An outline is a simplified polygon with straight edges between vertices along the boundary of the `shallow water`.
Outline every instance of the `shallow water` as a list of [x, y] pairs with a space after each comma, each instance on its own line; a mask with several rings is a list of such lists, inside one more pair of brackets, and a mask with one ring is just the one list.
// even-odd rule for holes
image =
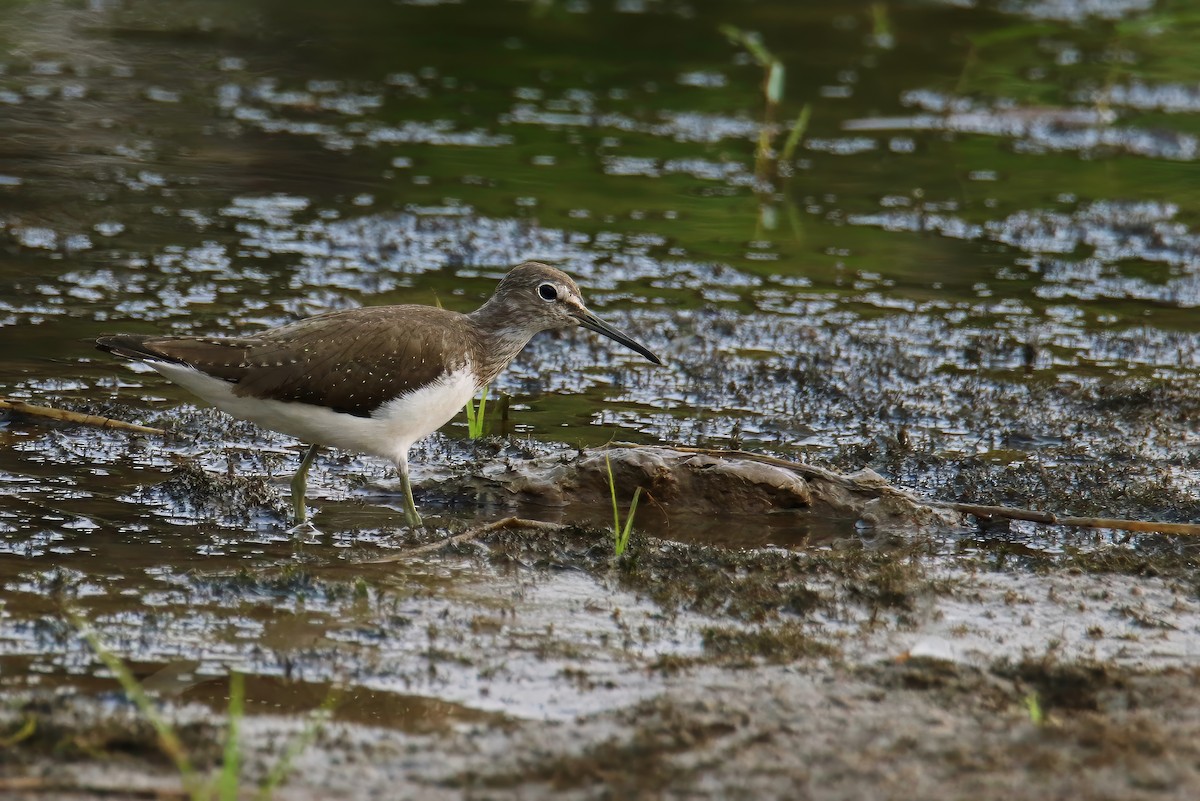
[[[492, 430], [541, 448], [626, 441], [755, 449], [847, 469], [870, 466], [898, 484], [942, 498], [1051, 508], [1058, 512], [1183, 519], [1200, 516], [1200, 469], [1190, 387], [1200, 369], [1200, 148], [1192, 20], [1183, 4], [1014, 2], [964, 10], [955, 4], [561, 2], [539, 3], [197, 3], [10, 4], [0, 22], [0, 337], [5, 346], [0, 395], [170, 427], [181, 434], [166, 441], [10, 417], [0, 429], [0, 641], [6, 673], [75, 684], [94, 667], [58, 623], [48, 584], [63, 585], [120, 651], [151, 667], [191, 658], [216, 677], [237, 664], [270, 683], [313, 641], [353, 650], [348, 671], [324, 656], [310, 664], [312, 694], [336, 676], [454, 721], [493, 713], [561, 719], [654, 692], [655, 682], [624, 671], [610, 648], [588, 651], [588, 638], [623, 634], [569, 629], [585, 596], [655, 622], [652, 606], [582, 579], [532, 580], [439, 561], [368, 579], [373, 591], [412, 598], [402, 616], [416, 621], [453, 607], [456, 620], [488, 616], [495, 597], [521, 596], [522, 622], [567, 632], [554, 643], [615, 689], [579, 700], [568, 691], [559, 657], [524, 660], [504, 652], [515, 690], [491, 681], [500, 665], [380, 672], [378, 665], [428, 648], [426, 624], [361, 629], [302, 588], [270, 590], [222, 620], [219, 578], [266, 564], [331, 563], [390, 550], [403, 517], [386, 464], [330, 453], [317, 462], [309, 489], [323, 538], [307, 545], [288, 536], [282, 493], [299, 454], [289, 440], [196, 408], [185, 391], [94, 352], [84, 340], [109, 331], [244, 332], [344, 306], [408, 302], [474, 309], [507, 267], [529, 257], [561, 264], [578, 279], [594, 309], [665, 359], [661, 369], [585, 332], [539, 336], [495, 385], [511, 402]], [[762, 69], [716, 30], [721, 23], [759, 31], [788, 69], [775, 146], [808, 102], [812, 122], [793, 158], [758, 176], [753, 152], [763, 118]], [[857, 539], [853, 521], [817, 521], [802, 531], [770, 520], [706, 530], [646, 516], [646, 525], [666, 538], [752, 548]], [[461, 418], [413, 452], [415, 475], [477, 458]], [[446, 498], [426, 486], [419, 500], [439, 525], [541, 511]], [[1022, 527], [967, 542], [970, 549], [1061, 554], [1062, 533]], [[665, 654], [694, 655], [699, 639], [686, 622], [645, 637]], [[272, 482], [207, 487], [184, 467], [193, 461], [213, 477], [269, 477]], [[572, 519], [607, 525], [604, 509], [572, 510]], [[282, 612], [303, 622], [285, 632], [267, 630]]]

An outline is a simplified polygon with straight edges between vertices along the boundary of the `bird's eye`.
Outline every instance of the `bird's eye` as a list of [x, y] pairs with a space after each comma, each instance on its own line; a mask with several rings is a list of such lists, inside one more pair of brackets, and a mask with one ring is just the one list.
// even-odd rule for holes
[[544, 283], [538, 286], [537, 291], [540, 297], [544, 300], [550, 302], [557, 300], [558, 296], [557, 290], [553, 284], [549, 283]]

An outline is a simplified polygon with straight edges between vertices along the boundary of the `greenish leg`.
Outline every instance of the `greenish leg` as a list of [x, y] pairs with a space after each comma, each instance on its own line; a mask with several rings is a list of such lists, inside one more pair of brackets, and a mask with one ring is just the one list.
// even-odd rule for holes
[[308, 446], [304, 453], [300, 465], [291, 482], [292, 500], [295, 519], [297, 525], [307, 522], [307, 511], [305, 503], [308, 471], [319, 449], [319, 445], [313, 444]]
[[405, 515], [407, 524], [412, 527], [418, 527], [422, 525], [422, 521], [420, 516], [417, 511], [412, 492], [407, 461], [407, 456], [397, 461], [397, 466], [402, 483], [405, 497]]

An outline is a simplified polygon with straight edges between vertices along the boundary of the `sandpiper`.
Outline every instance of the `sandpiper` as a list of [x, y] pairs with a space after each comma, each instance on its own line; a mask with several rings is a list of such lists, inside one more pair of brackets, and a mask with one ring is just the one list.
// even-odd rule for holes
[[406, 521], [413, 526], [420, 525], [409, 478], [408, 453], [411, 446], [452, 419], [481, 387], [493, 381], [538, 332], [580, 325], [625, 345], [658, 365], [662, 362], [645, 347], [587, 310], [577, 285], [565, 272], [538, 262], [524, 262], [506, 274], [489, 300], [469, 315], [418, 304], [366, 307], [323, 314], [246, 336], [208, 337], [114, 334], [97, 338], [97, 348], [143, 363], [227, 413], [299, 439], [308, 445], [290, 487], [297, 525], [307, 521], [305, 501], [307, 472], [321, 445], [383, 457], [395, 462], [403, 485]]

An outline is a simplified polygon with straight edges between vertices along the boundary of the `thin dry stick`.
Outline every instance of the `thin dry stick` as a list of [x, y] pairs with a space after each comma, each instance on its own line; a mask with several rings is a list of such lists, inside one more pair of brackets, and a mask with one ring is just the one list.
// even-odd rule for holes
[[[319, 570], [325, 575], [344, 571], [357, 572], [362, 566], [403, 562], [416, 557], [436, 552], [452, 545], [473, 541], [493, 532], [509, 528], [516, 529], [524, 528], [553, 533], [563, 530], [565, 525], [520, 518], [513, 516], [469, 529], [459, 534], [434, 542], [406, 549], [380, 558], [358, 561], [342, 561], [321, 565], [305, 565], [306, 570]], [[248, 574], [265, 574], [279, 569], [282, 565], [274, 564], [245, 569]]]
[[[814, 477], [863, 491], [888, 492], [911, 498], [932, 507], [948, 509], [980, 518], [997, 518], [1028, 521], [1050, 525], [1084, 528], [1101, 528], [1126, 531], [1200, 536], [1200, 524], [1089, 517], [1063, 516], [1050, 512], [1010, 507], [926, 500], [898, 488], [880, 485], [865, 485], [849, 477], [819, 468], [770, 456], [726, 449], [713, 449], [676, 446], [671, 449], [683, 452], [747, 460], [778, 466], [804, 476]], [[621, 444], [620, 447], [644, 447], [636, 444]]]
[[150, 434], [163, 435], [167, 433], [164, 429], [140, 425], [100, 416], [29, 404], [23, 401], [6, 399], [0, 399], [0, 410], [10, 410], [25, 414], [79, 424], [105, 428], [112, 428]]
[[438, 551], [449, 546], [475, 540], [495, 531], [506, 529], [519, 529], [523, 528], [554, 533], [562, 530], [565, 526], [558, 524], [521, 518], [513, 516], [484, 525], [475, 527], [457, 535], [435, 542], [411, 548], [382, 558], [355, 562], [355, 566], [380, 564], [404, 561], [414, 557]]
[[1102, 528], [1139, 532], [1153, 532], [1171, 534], [1200, 535], [1200, 524], [1163, 522], [1089, 517], [1059, 516], [1054, 513], [1005, 507], [949, 502], [931, 502], [930, 505], [950, 509], [982, 518], [1000, 517], [1005, 519], [1022, 520], [1053, 525], [1060, 525], [1073, 527]]
[[62, 794], [85, 794], [92, 797], [117, 796], [121, 798], [134, 797], [152, 799], [152, 801], [172, 801], [176, 799], [187, 801], [189, 794], [185, 792], [161, 788], [132, 788], [128, 786], [111, 786], [36, 777], [10, 777], [0, 779], [0, 792], [17, 792], [54, 794], [54, 798]]

